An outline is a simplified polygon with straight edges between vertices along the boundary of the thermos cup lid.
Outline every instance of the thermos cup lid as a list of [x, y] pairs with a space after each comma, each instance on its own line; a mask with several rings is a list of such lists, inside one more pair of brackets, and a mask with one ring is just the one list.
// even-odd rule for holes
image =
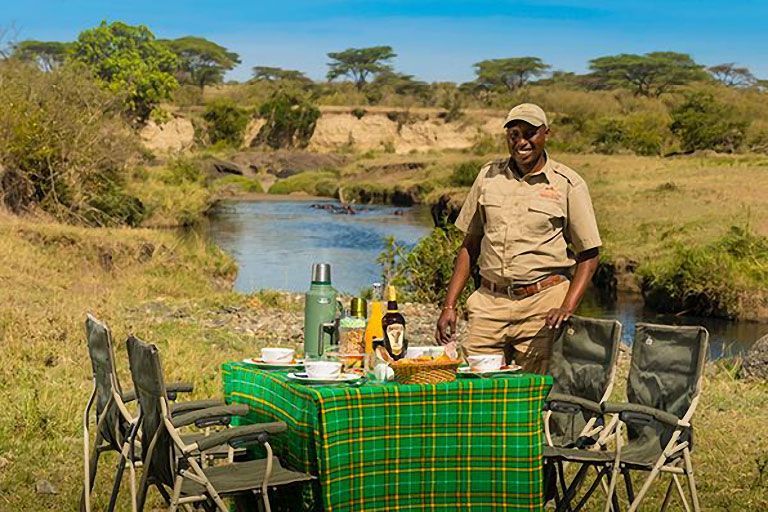
[[315, 263], [312, 267], [312, 282], [316, 283], [331, 284], [331, 269], [330, 264], [326, 263]]
[[357, 297], [351, 299], [350, 311], [350, 315], [354, 317], [365, 318], [367, 317], [367, 303], [365, 299]]

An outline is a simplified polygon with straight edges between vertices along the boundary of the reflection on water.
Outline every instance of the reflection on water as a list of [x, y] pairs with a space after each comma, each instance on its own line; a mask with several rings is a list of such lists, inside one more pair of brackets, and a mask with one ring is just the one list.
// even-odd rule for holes
[[[263, 288], [302, 292], [309, 287], [311, 264], [317, 262], [331, 262], [333, 283], [338, 290], [355, 295], [381, 277], [381, 269], [376, 260], [385, 246], [385, 237], [392, 236], [402, 244], [413, 245], [430, 231], [431, 221], [426, 209], [401, 209], [385, 206], [366, 206], [358, 215], [342, 215], [312, 208], [310, 203], [305, 201], [233, 202], [221, 208], [210, 223], [210, 237], [236, 259], [240, 268], [234, 289], [246, 293]], [[712, 359], [744, 352], [757, 338], [768, 333], [768, 324], [745, 322], [731, 322], [719, 319], [660, 315], [644, 309], [642, 299], [636, 295], [620, 295], [614, 303], [601, 302], [595, 293], [589, 293], [578, 312], [582, 315], [617, 319], [622, 323], [625, 343], [631, 344], [636, 322], [702, 325], [710, 331], [711, 353]]]
[[645, 309], [641, 296], [634, 294], [619, 294], [614, 302], [607, 302], [601, 299], [594, 290], [590, 290], [583, 300], [579, 313], [586, 316], [593, 316], [618, 320], [623, 326], [623, 340], [625, 344], [630, 345], [634, 336], [636, 322], [644, 322], [671, 325], [702, 325], [710, 332], [710, 359], [733, 356], [745, 352], [758, 339], [762, 336], [768, 334], [768, 324], [753, 322], [737, 322], [714, 318], [661, 314]]
[[385, 238], [392, 235], [399, 243], [411, 246], [428, 233], [431, 225], [428, 213], [424, 209], [399, 208], [384, 206], [363, 206], [357, 215], [336, 214], [313, 208], [307, 201], [263, 201], [259, 202], [238, 202], [224, 205], [210, 222], [210, 234], [214, 241], [236, 258], [240, 268], [234, 289], [245, 292], [266, 288], [302, 292], [309, 288], [311, 263], [326, 262], [331, 264], [333, 285], [340, 291], [355, 294], [372, 283], [381, 279], [381, 269], [375, 261], [385, 246]]

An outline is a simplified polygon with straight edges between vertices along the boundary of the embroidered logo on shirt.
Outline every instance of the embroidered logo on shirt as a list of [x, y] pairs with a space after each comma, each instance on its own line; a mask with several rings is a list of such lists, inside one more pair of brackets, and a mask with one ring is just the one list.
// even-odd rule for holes
[[552, 200], [560, 200], [561, 196], [560, 192], [552, 185], [548, 185], [539, 192], [539, 197]]

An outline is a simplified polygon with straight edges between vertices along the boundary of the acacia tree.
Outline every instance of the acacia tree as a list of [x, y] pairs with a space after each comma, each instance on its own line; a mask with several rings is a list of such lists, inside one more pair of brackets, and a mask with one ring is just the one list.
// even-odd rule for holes
[[70, 42], [47, 41], [25, 40], [13, 45], [11, 56], [25, 62], [34, 64], [43, 71], [49, 72], [61, 66], [66, 60], [68, 53], [72, 46]]
[[473, 64], [477, 77], [476, 81], [479, 86], [486, 89], [493, 89], [501, 87], [511, 91], [523, 86], [531, 80], [544, 74], [551, 67], [536, 57], [517, 57], [513, 58], [494, 59], [486, 60]]
[[199, 86], [202, 93], [205, 86], [222, 83], [225, 72], [232, 69], [241, 62], [238, 54], [230, 51], [223, 47], [202, 37], [188, 36], [172, 40], [159, 40], [179, 58], [180, 80]]
[[327, 74], [328, 81], [343, 76], [351, 77], [359, 92], [364, 87], [369, 77], [374, 76], [386, 71], [392, 71], [392, 67], [388, 62], [397, 56], [389, 45], [364, 48], [352, 48], [339, 52], [334, 52], [326, 54], [333, 60], [328, 65], [330, 69]]
[[179, 85], [173, 73], [178, 67], [178, 60], [175, 54], [158, 41], [145, 25], [133, 26], [120, 22], [108, 23], [104, 20], [99, 26], [82, 32], [73, 46], [72, 58], [88, 66], [106, 89], [124, 95], [126, 103], [125, 108], [128, 114], [140, 122], [146, 120], [153, 107], [159, 102], [170, 97], [170, 93]]
[[252, 67], [253, 81], [283, 81], [281, 80], [303, 82], [309, 83], [311, 81], [303, 72], [295, 70], [288, 70], [277, 67], [259, 66]]
[[755, 84], [756, 80], [755, 76], [751, 73], [749, 69], [745, 67], [738, 67], [733, 63], [725, 63], [712, 66], [706, 69], [711, 74], [714, 79], [723, 84], [730, 87], [747, 87]]
[[637, 95], [657, 97], [668, 91], [674, 86], [686, 84], [693, 81], [707, 79], [708, 75], [703, 71], [703, 67], [695, 62], [689, 55], [675, 52], [653, 52], [642, 55], [632, 54], [623, 54], [596, 58], [590, 61], [590, 67], [593, 77], [599, 85], [610, 87], [622, 87], [630, 89]]

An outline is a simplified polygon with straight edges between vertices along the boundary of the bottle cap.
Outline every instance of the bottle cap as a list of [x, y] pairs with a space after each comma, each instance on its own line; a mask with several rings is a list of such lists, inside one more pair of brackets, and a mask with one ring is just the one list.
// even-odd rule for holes
[[350, 315], [354, 317], [363, 318], [367, 318], [367, 303], [365, 299], [357, 297], [353, 297], [351, 301], [350, 308]]
[[315, 263], [312, 267], [312, 283], [331, 284], [331, 269], [330, 264], [326, 263]]

